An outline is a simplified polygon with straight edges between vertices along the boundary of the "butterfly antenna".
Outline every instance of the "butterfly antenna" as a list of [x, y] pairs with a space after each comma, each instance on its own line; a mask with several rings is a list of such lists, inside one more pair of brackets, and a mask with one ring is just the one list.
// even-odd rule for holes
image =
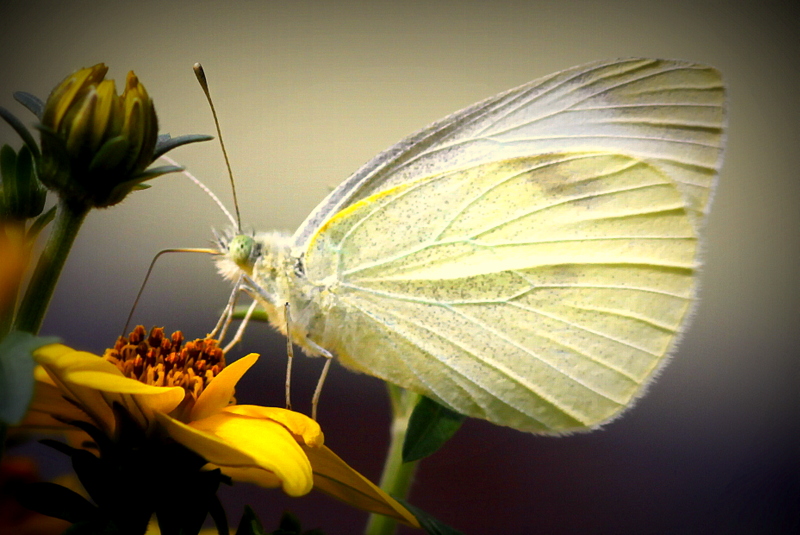
[[156, 261], [165, 253], [185, 252], [209, 254], [215, 255], [220, 253], [217, 251], [212, 249], [196, 248], [179, 248], [175, 249], [166, 249], [161, 251], [156, 254], [151, 262], [144, 279], [142, 283], [132, 306], [124, 327], [121, 336], [125, 336], [128, 331], [129, 325], [136, 308], [155, 265]]
[[[223, 212], [231, 223], [231, 225], [238, 228], [237, 221], [230, 212], [224, 205], [220, 199], [201, 181], [184, 168], [181, 173], [188, 178], [204, 191], [218, 206]], [[181, 167], [179, 163], [164, 154], [159, 158], [175, 166]]]
[[218, 120], [217, 114], [211, 97], [205, 73], [200, 63], [195, 63], [193, 69], [198, 80], [207, 98], [212, 114], [223, 154], [228, 172], [231, 184], [237, 224], [236, 225], [237, 231], [241, 233], [241, 220], [237, 195], [232, 171], [226, 149], [223, 140], [220, 126]]

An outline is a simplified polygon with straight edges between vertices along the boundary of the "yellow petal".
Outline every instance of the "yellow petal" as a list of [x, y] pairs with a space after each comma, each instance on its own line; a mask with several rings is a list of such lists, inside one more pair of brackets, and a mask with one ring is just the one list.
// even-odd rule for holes
[[297, 439], [306, 445], [316, 447], [321, 446], [324, 442], [324, 436], [318, 423], [307, 416], [303, 414], [286, 409], [274, 407], [267, 407], [252, 405], [233, 405], [225, 408], [223, 412], [258, 418], [265, 418], [278, 422], [288, 429]]
[[178, 406], [185, 396], [185, 390], [181, 387], [159, 387], [145, 384], [130, 378], [126, 378], [116, 366], [99, 356], [86, 352], [76, 351], [60, 344], [51, 344], [34, 352], [34, 358], [48, 373], [60, 388], [81, 405], [104, 430], [110, 433], [114, 428], [114, 419], [111, 407], [114, 402], [119, 403], [145, 428], [153, 418], [153, 411], [169, 412]]
[[244, 374], [258, 359], [258, 354], [250, 354], [227, 365], [206, 387], [196, 401], [190, 415], [190, 420], [198, 420], [207, 417], [221, 409], [227, 407], [234, 394], [235, 386]]
[[57, 344], [49, 344], [41, 347], [35, 351], [34, 356], [37, 361], [43, 360], [49, 363], [55, 363], [62, 355], [76, 351], [75, 350], [64, 345], [56, 343]]
[[[245, 416], [225, 412], [221, 412], [203, 419], [189, 423], [192, 428], [208, 433], [232, 445], [255, 460], [257, 466], [275, 473], [283, 482], [283, 489], [289, 496], [300, 496], [309, 492], [313, 485], [311, 466], [308, 459], [292, 434], [282, 425], [272, 420]], [[207, 460], [219, 465], [233, 464], [219, 461], [205, 456]], [[186, 445], [195, 449], [190, 443]]]
[[43, 125], [58, 131], [63, 119], [76, 97], [90, 85], [99, 83], [104, 77], [108, 69], [105, 65], [101, 63], [89, 68], [82, 69], [65, 78], [51, 93], [47, 100], [42, 119]]
[[388, 516], [404, 523], [419, 528], [419, 524], [415, 517], [402, 505], [352, 468], [328, 448], [324, 446], [317, 448], [302, 446], [311, 463], [314, 476], [314, 487], [333, 497], [359, 508]]
[[141, 427], [147, 428], [154, 419], [154, 411], [169, 413], [180, 405], [186, 394], [185, 388], [179, 386], [169, 387], [163, 387], [145, 384], [133, 379], [107, 373], [94, 371], [77, 371], [69, 374], [69, 380], [73, 386], [78, 385], [90, 390], [102, 392], [107, 404], [113, 406], [114, 401], [122, 405]]
[[94, 124], [95, 111], [98, 101], [98, 95], [95, 87], [90, 87], [78, 105], [74, 106], [69, 117], [69, 128], [66, 133], [66, 147], [68, 152], [76, 157], [80, 155], [89, 148], [91, 141], [91, 129]]
[[208, 461], [221, 466], [257, 466], [257, 462], [244, 452], [237, 448], [235, 444], [231, 444], [208, 433], [193, 428], [163, 413], [157, 412], [155, 417], [173, 439], [199, 454]]
[[313, 482], [310, 463], [292, 436], [281, 425], [269, 420], [260, 420], [238, 416], [218, 414], [188, 425], [180, 422], [162, 413], [157, 413], [156, 417], [174, 439], [197, 453], [210, 462], [226, 470], [230, 468], [259, 468], [273, 472], [282, 482], [283, 490], [292, 497], [306, 494], [312, 488]]
[[37, 365], [34, 369], [34, 377], [35, 381], [51, 385], [51, 386], [55, 386], [55, 383], [46, 371], [41, 365]]
[[[98, 102], [94, 113], [93, 122], [91, 129], [91, 148], [92, 152], [96, 151], [101, 145], [109, 130], [109, 126], [113, 123], [113, 116], [117, 106], [119, 98], [116, 93], [115, 84], [113, 80], [104, 80], [97, 85]], [[113, 131], [109, 135], [114, 136]]]
[[77, 370], [92, 370], [103, 371], [110, 374], [122, 374], [112, 364], [97, 356], [89, 353], [79, 352], [61, 344], [49, 344], [33, 352], [34, 360], [44, 368], [51, 379], [65, 395], [73, 400], [86, 411], [87, 415], [91, 417], [95, 424], [109, 434], [113, 432], [115, 425], [114, 416], [108, 401], [102, 392], [94, 389], [72, 384], [68, 378], [69, 372]]
[[99, 371], [123, 377], [122, 373], [113, 364], [98, 356], [87, 352], [77, 351], [62, 344], [50, 344], [37, 349], [34, 353], [34, 359], [41, 365], [45, 367], [51, 376], [55, 372], [60, 375], [77, 371]]
[[98, 371], [77, 371], [69, 373], [68, 377], [71, 383], [111, 393], [135, 395], [151, 409], [166, 413], [171, 411], [179, 405], [185, 396], [185, 389], [179, 386], [169, 387], [163, 387], [145, 384], [134, 379]]

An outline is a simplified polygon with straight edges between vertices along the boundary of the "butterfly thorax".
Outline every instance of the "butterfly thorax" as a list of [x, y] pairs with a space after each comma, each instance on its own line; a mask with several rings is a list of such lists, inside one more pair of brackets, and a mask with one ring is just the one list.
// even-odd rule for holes
[[[244, 273], [244, 283], [250, 295], [255, 298], [266, 312], [271, 324], [281, 332], [287, 335], [287, 324], [291, 332], [291, 339], [309, 354], [320, 355], [319, 346], [308, 337], [322, 341], [326, 317], [321, 308], [326, 308], [324, 299], [320, 300], [319, 295], [324, 288], [310, 283], [305, 275], [301, 255], [292, 251], [290, 234], [279, 232], [269, 232], [251, 236], [240, 234], [220, 239], [221, 254], [216, 261], [219, 273], [235, 283]], [[286, 302], [289, 306], [290, 318], [288, 322], [285, 313]]]

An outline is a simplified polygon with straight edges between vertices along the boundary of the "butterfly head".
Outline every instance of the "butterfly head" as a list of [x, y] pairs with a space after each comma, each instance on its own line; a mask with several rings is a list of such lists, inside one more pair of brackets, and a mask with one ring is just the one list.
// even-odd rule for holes
[[262, 255], [262, 244], [253, 236], [232, 231], [221, 234], [216, 234], [219, 255], [216, 262], [219, 272], [226, 278], [233, 280], [237, 279], [241, 272], [251, 275], [255, 264]]

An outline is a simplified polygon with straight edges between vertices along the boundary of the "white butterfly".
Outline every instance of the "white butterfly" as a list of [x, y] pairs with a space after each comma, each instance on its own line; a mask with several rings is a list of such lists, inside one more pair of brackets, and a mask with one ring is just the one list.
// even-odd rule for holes
[[217, 267], [229, 279], [245, 278], [247, 291], [266, 309], [273, 325], [285, 333], [310, 355], [336, 355], [344, 365], [423, 394], [460, 413], [526, 431], [558, 433], [595, 427], [628, 408], [664, 363], [686, 323], [696, 291], [699, 238], [721, 163], [725, 118], [725, 91], [718, 71], [705, 66], [678, 61], [627, 59], [592, 63], [556, 73], [478, 103], [430, 125], [375, 157], [328, 195], [292, 236], [276, 233], [223, 240]]

